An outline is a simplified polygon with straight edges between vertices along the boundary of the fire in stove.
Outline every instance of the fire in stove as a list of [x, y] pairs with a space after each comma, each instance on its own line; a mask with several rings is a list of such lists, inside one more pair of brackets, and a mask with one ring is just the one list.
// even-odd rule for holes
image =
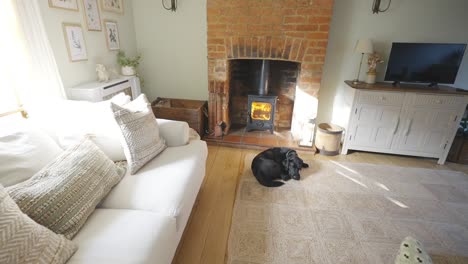
[[254, 120], [271, 120], [272, 105], [270, 103], [262, 102], [257, 102], [253, 101], [251, 107], [251, 118]]

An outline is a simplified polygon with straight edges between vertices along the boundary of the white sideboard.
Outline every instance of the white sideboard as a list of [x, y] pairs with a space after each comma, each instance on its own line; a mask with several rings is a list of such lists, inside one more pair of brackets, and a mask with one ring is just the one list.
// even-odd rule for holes
[[83, 100], [95, 102], [106, 100], [110, 98], [118, 93], [123, 92], [129, 95], [134, 99], [141, 93], [140, 82], [139, 78], [135, 76], [123, 76], [116, 79], [109, 80], [108, 82], [97, 82], [97, 81], [85, 83], [74, 87], [68, 88], [67, 91], [69, 99], [74, 100]]
[[467, 93], [461, 92], [447, 88], [442, 89], [426, 88], [419, 88], [405, 89], [404, 87], [394, 88], [387, 84], [377, 85], [353, 85], [347, 81], [348, 88], [352, 97], [352, 106], [343, 146], [342, 154], [347, 154], [348, 150], [357, 150], [416, 156], [438, 158], [438, 164], [444, 164], [468, 101]]

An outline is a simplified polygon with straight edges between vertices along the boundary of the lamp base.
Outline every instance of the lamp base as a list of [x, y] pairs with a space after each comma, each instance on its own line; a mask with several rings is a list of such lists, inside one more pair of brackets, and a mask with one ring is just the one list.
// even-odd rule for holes
[[353, 80], [353, 84], [357, 84], [359, 83], [359, 79], [361, 70], [362, 64], [364, 53], [361, 53], [361, 58], [359, 66], [359, 69], [357, 73], [357, 78]]

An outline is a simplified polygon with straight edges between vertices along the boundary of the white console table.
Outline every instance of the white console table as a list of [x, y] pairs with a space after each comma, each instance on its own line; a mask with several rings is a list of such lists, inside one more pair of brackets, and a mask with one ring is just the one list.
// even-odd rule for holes
[[81, 84], [77, 86], [66, 89], [70, 100], [83, 100], [95, 102], [106, 100], [110, 98], [118, 93], [123, 92], [131, 96], [133, 100], [141, 93], [140, 82], [139, 78], [135, 76], [122, 76], [118, 78], [110, 80], [107, 82], [99, 82], [95, 81]]
[[347, 154], [348, 150], [357, 150], [416, 156], [438, 158], [438, 164], [444, 164], [463, 114], [468, 103], [468, 92], [450, 87], [444, 86], [436, 88], [431, 88], [420, 85], [412, 85], [395, 87], [387, 83], [368, 84], [362, 83], [354, 84], [350, 81], [345, 81], [352, 97], [352, 105], [346, 134], [343, 145], [342, 154]]

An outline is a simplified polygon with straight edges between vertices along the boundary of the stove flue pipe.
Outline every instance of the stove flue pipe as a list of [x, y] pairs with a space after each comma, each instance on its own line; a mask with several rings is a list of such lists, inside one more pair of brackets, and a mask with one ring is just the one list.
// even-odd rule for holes
[[268, 84], [270, 68], [270, 61], [268, 60], [262, 60], [261, 68], [260, 73], [260, 78], [258, 90], [259, 95], [268, 95]]

